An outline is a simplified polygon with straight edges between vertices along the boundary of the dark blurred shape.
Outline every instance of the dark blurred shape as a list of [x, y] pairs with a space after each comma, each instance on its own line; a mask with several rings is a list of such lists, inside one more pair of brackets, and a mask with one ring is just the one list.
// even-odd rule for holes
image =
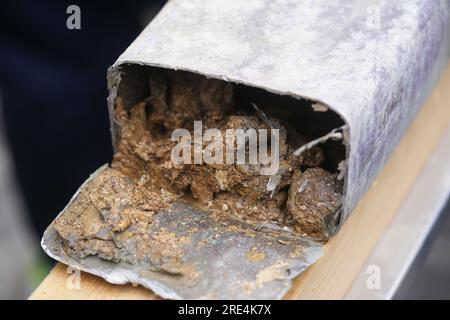
[[[7, 137], [11, 150], [17, 176], [34, 226], [40, 235], [50, 222], [65, 205], [78, 187], [96, 168], [110, 160], [112, 152], [106, 103], [106, 70], [139, 33], [142, 27], [139, 23], [148, 1], [42, 1], [30, 0], [26, 1], [1, 1], [0, 6], [0, 86]], [[66, 28], [67, 6], [77, 4], [81, 10], [81, 30], [70, 30]], [[149, 3], [155, 6], [162, 6], [163, 0]]]
[[450, 250], [447, 249], [450, 247], [450, 197], [438, 220], [429, 234], [424, 245], [421, 249], [419, 254], [413, 262], [399, 288], [396, 293], [395, 299], [410, 299], [415, 300], [420, 299], [435, 300], [450, 300]]

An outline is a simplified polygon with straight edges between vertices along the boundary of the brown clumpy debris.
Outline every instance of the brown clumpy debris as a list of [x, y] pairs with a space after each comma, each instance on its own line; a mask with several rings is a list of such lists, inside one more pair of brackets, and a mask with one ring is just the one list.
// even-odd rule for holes
[[334, 233], [331, 228], [334, 224], [332, 223], [334, 219], [338, 219], [338, 216], [341, 205], [342, 183], [337, 180], [337, 174], [332, 174], [321, 168], [308, 168], [305, 172], [297, 171], [294, 175], [289, 192], [289, 197], [287, 201], [288, 212], [291, 214], [294, 221], [294, 227], [297, 232], [322, 241], [326, 240]]
[[135, 264], [151, 262], [155, 269], [163, 269], [169, 273], [181, 275], [192, 280], [197, 277], [195, 268], [182, 262], [183, 246], [191, 240], [186, 237], [178, 237], [173, 233], [161, 228], [157, 233], [151, 234], [149, 230], [155, 214], [169, 206], [176, 198], [173, 194], [163, 189], [151, 190], [143, 185], [146, 181], [145, 176], [137, 181], [111, 168], [106, 168], [87, 183], [68, 208], [65, 213], [55, 220], [54, 227], [64, 241], [64, 247], [68, 255], [80, 259], [95, 255], [106, 260]]
[[[243, 113], [235, 105], [232, 85], [216, 80], [204, 78], [190, 74], [167, 73], [166, 75], [154, 75], [150, 81], [151, 96], [127, 110], [121, 98], [116, 99], [115, 121], [119, 127], [117, 149], [111, 166], [89, 182], [62, 216], [57, 219], [54, 226], [63, 239], [67, 252], [79, 258], [95, 255], [107, 260], [134, 263], [145, 261], [151, 256], [158, 261], [151, 263], [171, 267], [174, 273], [195, 273], [180, 262], [176, 263], [182, 254], [181, 249], [185, 239], [177, 239], [173, 233], [149, 234], [149, 227], [155, 214], [181, 198], [213, 214], [236, 216], [251, 223], [271, 222], [278, 225], [291, 227], [296, 233], [322, 241], [327, 240], [332, 234], [331, 226], [341, 207], [342, 183], [337, 180], [336, 175], [319, 168], [326, 157], [320, 148], [315, 147], [296, 157], [292, 152], [309, 140], [289, 124], [280, 120], [266, 117], [255, 111]], [[192, 133], [194, 120], [203, 120], [203, 129], [218, 128], [225, 138], [227, 129], [268, 129], [280, 129], [280, 168], [275, 176], [260, 175], [262, 164], [176, 164], [171, 161], [171, 151], [177, 142], [171, 140], [172, 130], [184, 127]], [[249, 259], [260, 259], [261, 255], [256, 256], [251, 253]], [[274, 190], [267, 187], [276, 180]], [[222, 145], [225, 158], [227, 149]]]

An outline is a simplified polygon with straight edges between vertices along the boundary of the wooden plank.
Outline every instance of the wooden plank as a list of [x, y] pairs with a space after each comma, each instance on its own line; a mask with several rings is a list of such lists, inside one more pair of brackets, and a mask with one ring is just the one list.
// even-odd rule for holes
[[79, 287], [76, 289], [75, 280], [76, 275], [73, 269], [70, 269], [65, 265], [59, 262], [29, 298], [32, 299], [43, 299], [47, 300], [60, 299], [86, 299], [90, 300], [103, 299], [119, 299], [123, 300], [142, 299], [156, 299], [160, 298], [150, 291], [140, 286], [134, 286], [130, 284], [124, 285], [114, 285], [107, 282], [101, 278], [95, 276], [84, 272], [79, 273]]
[[[296, 279], [292, 288], [284, 298], [288, 299], [338, 299], [343, 297], [365, 262], [386, 227], [392, 219], [441, 138], [450, 123], [450, 65], [439, 83], [396, 149], [382, 172], [337, 235], [326, 245], [325, 254], [319, 261]], [[81, 273], [80, 289], [71, 289], [67, 284], [73, 274], [67, 273], [64, 265], [58, 264], [44, 280], [29, 299], [154, 299], [158, 297], [145, 288], [128, 285], [120, 286], [110, 284], [100, 278], [85, 273]]]

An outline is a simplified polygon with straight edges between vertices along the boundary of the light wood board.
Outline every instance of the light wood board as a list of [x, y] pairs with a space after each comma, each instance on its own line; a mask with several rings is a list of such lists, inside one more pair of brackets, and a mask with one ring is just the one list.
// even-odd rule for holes
[[[324, 256], [296, 279], [291, 289], [284, 298], [288, 299], [339, 299], [343, 297], [362, 267], [386, 227], [391, 221], [418, 176], [450, 123], [450, 65], [427, 102], [417, 116], [381, 173], [339, 232], [326, 246]], [[73, 280], [73, 273], [68, 273], [66, 266], [58, 263], [30, 297], [30, 299], [158, 299], [152, 292], [141, 287], [129, 285], [113, 285], [100, 278], [81, 272], [80, 288], [77, 289], [70, 285]]]

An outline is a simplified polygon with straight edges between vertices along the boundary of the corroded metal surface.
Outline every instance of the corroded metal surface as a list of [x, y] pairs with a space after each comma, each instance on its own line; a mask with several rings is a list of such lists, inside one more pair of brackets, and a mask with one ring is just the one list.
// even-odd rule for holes
[[[167, 248], [156, 247], [146, 261], [136, 264], [108, 261], [95, 256], [80, 259], [67, 255], [61, 237], [54, 228], [53, 224], [46, 230], [42, 242], [43, 249], [55, 259], [104, 278], [111, 283], [122, 284], [130, 282], [140, 284], [152, 290], [164, 298], [179, 299], [280, 299], [288, 291], [293, 278], [318, 259], [322, 254], [322, 246], [317, 243], [297, 237], [286, 231], [262, 226], [258, 228], [241, 221], [231, 218], [218, 217], [196, 209], [182, 202], [177, 202], [167, 209], [160, 212], [156, 215], [148, 231], [148, 236], [163, 235]], [[81, 187], [68, 206], [72, 203], [83, 189], [86, 184]], [[102, 171], [104, 167], [95, 172], [87, 183]], [[172, 259], [175, 252], [178, 259]]]
[[317, 0], [247, 0], [174, 0], [169, 2], [143, 32], [121, 56], [109, 72], [110, 88], [110, 104], [114, 101], [116, 88], [120, 81], [120, 66], [129, 63], [192, 71], [211, 77], [262, 88], [272, 92], [321, 101], [340, 114], [349, 126], [349, 148], [347, 186], [344, 216], [348, 215], [373, 181], [430, 91], [448, 60], [450, 39], [450, 0], [406, 0], [396, 1], [384, 0], [341, 0], [337, 1]]
[[[404, 0], [400, 1], [350, 0], [328, 1], [324, 0], [304, 1], [280, 0], [171, 0], [109, 70], [108, 81], [110, 92], [108, 104], [112, 112], [118, 91], [122, 90], [126, 99], [134, 99], [126, 90], [143, 84], [135, 83], [122, 84], [124, 66], [134, 66], [136, 72], [141, 66], [190, 71], [211, 77], [264, 89], [274, 93], [321, 102], [340, 115], [346, 123], [344, 135], [347, 148], [346, 188], [344, 196], [343, 222], [371, 184], [433, 87], [449, 57], [450, 31], [450, 0]], [[200, 272], [197, 281], [171, 277], [161, 268], [158, 273], [157, 267], [111, 264], [94, 257], [81, 261], [75, 261], [63, 253], [55, 230], [50, 226], [43, 238], [43, 246], [48, 254], [58, 260], [103, 277], [113, 283], [136, 282], [167, 298], [280, 298], [290, 285], [290, 279], [316, 260], [321, 253], [321, 247], [306, 240], [278, 238], [291, 236], [266, 231], [257, 232], [244, 225], [239, 226], [247, 232], [230, 231], [229, 224], [241, 223], [230, 220], [223, 224], [192, 208], [179, 209], [160, 214], [154, 228], [168, 228], [181, 237], [186, 231], [181, 222], [185, 220], [188, 227], [202, 226], [197, 233], [190, 235], [191, 244], [183, 246], [183, 258]], [[246, 255], [254, 247], [264, 250], [264, 259], [255, 262], [247, 259]], [[292, 253], [296, 247], [301, 254], [293, 258]], [[115, 138], [114, 122], [112, 120], [113, 142]], [[203, 240], [209, 245], [199, 247]]]

